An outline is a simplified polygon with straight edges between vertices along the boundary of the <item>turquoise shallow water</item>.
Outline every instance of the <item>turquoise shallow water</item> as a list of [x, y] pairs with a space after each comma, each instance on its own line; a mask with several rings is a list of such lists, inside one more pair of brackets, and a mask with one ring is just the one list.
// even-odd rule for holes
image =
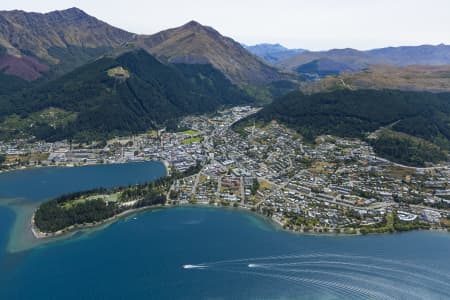
[[[250, 213], [229, 209], [198, 208], [177, 208], [148, 211], [119, 221], [101, 230], [92, 231], [73, 238], [39, 246], [26, 251], [6, 253], [8, 234], [14, 220], [14, 212], [7, 207], [0, 207], [0, 299], [379, 299], [450, 299], [450, 235], [430, 232], [415, 232], [404, 234], [355, 237], [331, 237], [298, 235], [278, 230], [265, 220]], [[198, 268], [183, 268], [183, 265], [194, 265]], [[60, 180], [74, 180], [60, 175]], [[38, 172], [36, 180], [42, 177]], [[87, 173], [95, 172], [94, 168]]]
[[158, 178], [165, 175], [166, 171], [164, 165], [159, 162], [147, 162], [143, 163], [118, 164], [114, 165], [99, 165], [76, 168], [41, 168], [18, 171], [0, 174], [0, 207], [6, 208], [14, 211], [15, 220], [8, 230], [1, 228], [0, 233], [8, 234], [7, 245], [7, 250], [15, 252], [21, 250], [27, 249], [36, 244], [31, 234], [29, 223], [33, 212], [41, 202], [65, 193], [90, 189], [98, 187], [109, 187], [141, 183]]

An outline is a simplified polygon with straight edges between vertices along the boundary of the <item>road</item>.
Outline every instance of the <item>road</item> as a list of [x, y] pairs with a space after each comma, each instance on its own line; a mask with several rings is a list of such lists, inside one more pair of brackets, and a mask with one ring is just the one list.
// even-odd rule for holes
[[222, 179], [221, 181], [222, 177], [220, 176], [219, 175], [217, 189], [216, 195], [217, 199], [218, 202], [220, 199], [220, 194], [222, 183]]
[[200, 176], [202, 174], [202, 170], [196, 175], [194, 184], [192, 188], [191, 194], [194, 195], [196, 194], [196, 190], [199, 182]]
[[242, 202], [242, 204], [245, 204], [245, 195], [244, 180], [242, 176], [240, 178], [240, 190]]

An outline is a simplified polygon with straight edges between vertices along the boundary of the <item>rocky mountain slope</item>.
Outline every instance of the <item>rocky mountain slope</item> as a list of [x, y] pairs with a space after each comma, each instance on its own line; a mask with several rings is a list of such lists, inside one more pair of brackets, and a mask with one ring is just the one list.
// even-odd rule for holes
[[51, 68], [57, 67], [61, 72], [70, 70], [85, 63], [91, 59], [99, 56], [114, 48], [119, 47], [132, 38], [133, 34], [109, 25], [95, 18], [76, 8], [46, 13], [30, 13], [22, 11], [0, 11], [0, 67], [3, 73], [14, 75], [27, 80], [33, 80], [39, 77]]
[[231, 80], [235, 83], [244, 84], [263, 84], [283, 79], [284, 77], [276, 68], [269, 66], [255, 56], [250, 53], [239, 44], [230, 38], [222, 36], [219, 32], [210, 27], [204, 26], [194, 21], [191, 21], [183, 26], [163, 31], [154, 35], [146, 36], [139, 36], [131, 43], [146, 50], [153, 55], [162, 61], [173, 63], [200, 64], [210, 64], [227, 76]]

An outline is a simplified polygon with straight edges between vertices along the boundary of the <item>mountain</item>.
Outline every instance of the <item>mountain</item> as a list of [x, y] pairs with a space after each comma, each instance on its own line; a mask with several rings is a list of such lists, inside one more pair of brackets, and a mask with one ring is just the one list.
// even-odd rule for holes
[[302, 49], [289, 49], [279, 44], [274, 44], [262, 43], [264, 44], [259, 44], [251, 46], [243, 46], [250, 52], [259, 57], [268, 63], [273, 64], [286, 59], [293, 56], [306, 50]]
[[[437, 94], [422, 92], [407, 92], [391, 90], [361, 90], [355, 91], [341, 90], [330, 93], [322, 93], [307, 95], [297, 92], [293, 92], [276, 100], [256, 114], [236, 125], [236, 130], [241, 132], [243, 127], [275, 120], [295, 129], [308, 141], [313, 142], [317, 136], [327, 134], [344, 137], [359, 138], [363, 139], [371, 137], [368, 141], [375, 147], [375, 151], [381, 156], [402, 163], [413, 165], [423, 165], [427, 162], [436, 162], [446, 159], [446, 154], [450, 148], [450, 93], [443, 93]], [[369, 133], [380, 131], [376, 136]]]
[[393, 47], [377, 49], [366, 51], [361, 51], [353, 49], [335, 49], [328, 51], [314, 52], [306, 51], [279, 62], [277, 66], [282, 68], [294, 70], [304, 65], [315, 61], [324, 59], [333, 61], [337, 64], [343, 64], [354, 70], [361, 70], [366, 68], [370, 65], [381, 64], [398, 66], [417, 65], [441, 65], [450, 64], [450, 46], [446, 45], [439, 45], [435, 46], [429, 45], [424, 45], [420, 46]]
[[191, 114], [211, 112], [224, 105], [233, 105], [253, 102], [252, 98], [232, 84], [224, 75], [210, 65], [164, 64], [143, 50], [139, 49], [115, 57], [107, 56], [85, 65], [62, 77], [9, 99], [0, 98], [0, 135], [4, 138], [31, 134], [40, 139], [51, 140], [58, 140], [69, 138], [82, 141], [103, 139], [116, 134], [128, 134], [166, 126], [176, 128], [176, 120], [185, 115]]
[[0, 11], [0, 69], [3, 73], [17, 76], [26, 80], [34, 80], [42, 76], [42, 74], [52, 69], [57, 73], [62, 73], [75, 68], [115, 48], [119, 47], [132, 38], [133, 34], [109, 25], [95, 18], [76, 8], [42, 14], [38, 13], [30, 13], [18, 10], [12, 11]]
[[28, 81], [33, 81], [45, 75], [50, 78], [55, 78], [99, 57], [112, 52], [117, 54], [128, 51], [130, 47], [140, 48], [144, 49], [164, 63], [211, 64], [235, 83], [242, 84], [264, 84], [285, 79], [290, 79], [296, 77], [291, 75], [283, 74], [277, 69], [267, 64], [244, 49], [241, 45], [229, 38], [223, 36], [214, 29], [192, 21], [180, 27], [163, 31], [153, 35], [137, 35], [114, 27], [91, 16], [76, 8], [50, 12], [45, 14], [20, 11], [0, 11], [0, 72], [7, 75], [13, 75]]
[[338, 75], [342, 73], [353, 72], [357, 70], [357, 69], [349, 65], [342, 63], [326, 58], [321, 58], [302, 65], [294, 69], [299, 73], [306, 74], [318, 75], [318, 77], [323, 77], [333, 75]]
[[264, 84], [275, 81], [281, 80], [287, 76], [280, 73], [278, 69], [268, 65], [250, 53], [239, 44], [230, 38], [222, 36], [219, 32], [210, 27], [204, 26], [194, 21], [191, 21], [183, 26], [163, 31], [154, 35], [146, 36], [140, 36], [130, 43], [144, 49], [164, 62], [175, 63], [198, 64], [210, 64], [227, 76], [233, 82], [239, 84]]
[[352, 90], [365, 89], [395, 89], [407, 91], [450, 92], [450, 65], [435, 66], [415, 65], [400, 67], [389, 65], [372, 65], [363, 71], [341, 74], [338, 76], [329, 76], [318, 81], [314, 81], [306, 82], [301, 85], [301, 90], [308, 94], [333, 91], [339, 89], [348, 89]]
[[277, 66], [288, 69], [294, 69], [298, 67], [317, 60], [325, 59], [350, 66], [356, 69], [361, 69], [367, 66], [367, 62], [370, 60], [370, 56], [367, 53], [353, 49], [335, 49], [327, 51], [322, 51], [318, 52], [308, 51], [303, 52], [284, 60], [277, 63]]
[[376, 61], [377, 59], [381, 61], [385, 60], [390, 64], [398, 66], [415, 65], [446, 65], [450, 64], [450, 45], [441, 44], [436, 46], [431, 45], [413, 46], [391, 47], [371, 50], [365, 52], [368, 54]]

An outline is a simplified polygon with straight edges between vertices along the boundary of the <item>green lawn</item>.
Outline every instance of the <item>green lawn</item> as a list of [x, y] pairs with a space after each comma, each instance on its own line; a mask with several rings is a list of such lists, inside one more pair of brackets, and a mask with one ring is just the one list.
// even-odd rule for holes
[[200, 133], [196, 131], [191, 129], [192, 130], [187, 130], [182, 132], [182, 134], [190, 136], [195, 136], [199, 134]]
[[197, 143], [201, 142], [203, 139], [203, 137], [199, 136], [195, 137], [194, 137], [186, 139], [183, 142], [183, 144], [188, 145], [188, 144]]
[[84, 202], [89, 201], [101, 198], [105, 201], [113, 202], [117, 202], [119, 199], [119, 193], [115, 193], [113, 194], [97, 195], [93, 195], [88, 197], [84, 197], [82, 198], [69, 201], [63, 204], [63, 208], [68, 209], [79, 204], [86, 203]]

